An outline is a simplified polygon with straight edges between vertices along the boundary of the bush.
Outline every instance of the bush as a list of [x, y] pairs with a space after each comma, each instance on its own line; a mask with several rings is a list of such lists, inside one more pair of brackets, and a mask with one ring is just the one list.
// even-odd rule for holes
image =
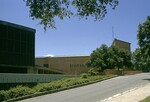
[[88, 78], [88, 74], [87, 73], [83, 73], [82, 75], [81, 73], [81, 78], [86, 79]]
[[69, 81], [68, 79], [62, 80], [64, 88], [65, 87], [67, 87], [77, 85], [82, 84], [86, 82], [88, 82], [88, 80], [84, 78], [79, 78], [81, 77], [77, 78], [71, 78]]
[[45, 83], [41, 83], [34, 87], [32, 88], [35, 90], [37, 91], [35, 92], [41, 92], [48, 91], [56, 89], [61, 88], [61, 83], [58, 81], [53, 81], [55, 82]]
[[19, 97], [31, 94], [35, 93], [34, 92], [31, 88], [23, 86], [19, 85], [21, 86], [16, 86], [16, 87], [6, 91], [0, 91], [0, 101], [2, 101], [10, 99]]
[[98, 75], [98, 71], [93, 68], [91, 68], [88, 72], [89, 75], [92, 76]]
[[0, 102], [5, 100], [9, 99], [9, 96], [8, 91], [6, 91], [2, 90], [1, 92], [0, 90]]
[[[3, 91], [5, 90], [1, 91], [0, 92], [0, 101], [2, 101], [14, 98], [21, 97], [27, 95], [33, 94], [35, 93], [49, 91], [62, 88], [67, 88], [75, 85], [79, 85], [92, 81], [101, 80], [101, 79], [109, 77], [109, 76], [88, 76], [88, 74], [84, 73], [80, 76], [82, 77], [73, 78], [69, 78], [63, 79], [57, 81], [53, 81], [48, 83], [41, 83], [31, 88], [23, 86], [18, 86], [9, 90]], [[111, 76], [113, 75], [109, 75]]]

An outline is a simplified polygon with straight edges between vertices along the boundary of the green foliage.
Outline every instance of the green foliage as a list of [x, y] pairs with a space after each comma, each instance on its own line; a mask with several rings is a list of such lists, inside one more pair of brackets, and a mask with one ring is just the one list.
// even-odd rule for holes
[[[150, 16], [148, 16], [146, 21], [143, 23], [139, 25], [138, 34], [137, 33], [138, 43], [140, 47], [139, 50], [140, 54], [137, 55], [136, 58], [137, 59], [141, 62], [142, 69], [147, 70], [148, 71], [150, 67], [149, 68], [150, 64]], [[139, 58], [140, 55], [140, 60]]]
[[98, 48], [91, 53], [90, 58], [91, 56], [90, 61], [87, 62], [87, 66], [97, 68], [101, 68], [99, 69], [103, 70], [107, 68], [107, 63], [108, 63], [107, 59], [109, 56], [108, 52], [108, 48], [104, 43], [103, 46], [102, 44], [100, 48]]
[[119, 48], [114, 46], [111, 46], [109, 50], [110, 52], [110, 56], [112, 56], [108, 59], [111, 59], [110, 67], [113, 68], [117, 67], [119, 71], [119, 68], [126, 67], [130, 68], [132, 63], [131, 62], [131, 53], [129, 51], [122, 49]]
[[86, 79], [88, 78], [88, 74], [87, 73], [83, 73], [82, 75], [81, 73], [81, 78]]
[[99, 72], [93, 68], [91, 68], [88, 72], [89, 76], [93, 76], [98, 75]]
[[0, 101], [6, 100], [19, 97], [31, 94], [32, 94], [36, 91], [33, 91], [31, 88], [23, 86], [16, 86], [16, 87], [6, 91], [0, 91]]
[[133, 68], [137, 70], [142, 70], [142, 65], [141, 56], [141, 52], [139, 48], [137, 49], [133, 52], [132, 57]]
[[10, 99], [9, 96], [8, 91], [6, 91], [2, 90], [1, 92], [0, 90], [0, 101], [2, 101]]
[[[62, 20], [66, 17], [69, 18], [73, 15], [76, 15], [80, 17], [81, 18], [86, 18], [86, 20], [88, 16], [91, 16], [95, 18], [95, 20], [100, 20], [104, 18], [106, 13], [107, 13], [107, 6], [111, 6], [113, 10], [118, 4], [118, 0], [70, 0], [72, 1], [68, 0], [23, 0], [26, 1], [26, 5], [30, 8], [30, 16], [34, 19], [38, 19], [40, 20], [40, 24], [43, 24], [44, 26], [45, 31], [46, 29], [46, 28], [50, 27], [55, 28], [55, 20], [53, 20], [57, 17]], [[74, 9], [76, 10], [74, 14], [73, 12], [73, 8]], [[71, 6], [73, 7], [70, 7]]]
[[47, 83], [41, 83], [34, 87], [32, 88], [35, 90], [37, 91], [35, 92], [43, 92], [52, 90], [61, 88], [61, 83], [58, 81], [53, 81], [55, 82]]
[[88, 61], [86, 65], [89, 67], [92, 67], [101, 69], [102, 71], [106, 69], [111, 69], [117, 67], [119, 71], [119, 68], [121, 68], [125, 66], [126, 67], [131, 67], [131, 53], [128, 51], [122, 49], [118, 49], [120, 48], [114, 46], [108, 47], [107, 46], [103, 44], [100, 48], [98, 48], [91, 53], [90, 58], [91, 56], [90, 61]]
[[27, 87], [23, 86], [18, 86], [9, 90], [3, 91], [5, 90], [0, 91], [0, 101], [8, 100], [9, 99], [21, 97], [23, 96], [32, 94], [41, 92], [45, 92], [59, 89], [63, 88], [67, 88], [75, 85], [79, 85], [92, 81], [100, 80], [104, 78], [106, 78], [111, 76], [113, 75], [108, 75], [104, 76], [89, 76], [86, 78], [76, 77], [78, 78], [66, 78], [61, 80], [49, 82], [50, 83], [41, 83], [37, 85], [32, 88]]

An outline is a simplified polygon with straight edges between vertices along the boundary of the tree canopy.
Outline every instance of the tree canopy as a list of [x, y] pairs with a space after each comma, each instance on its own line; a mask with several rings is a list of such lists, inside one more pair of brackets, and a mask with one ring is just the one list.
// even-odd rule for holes
[[87, 66], [97, 68], [101, 68], [103, 70], [107, 68], [108, 66], [107, 61], [108, 63], [107, 59], [109, 56], [108, 52], [108, 48], [104, 43], [103, 46], [102, 44], [100, 48], [98, 48], [91, 53], [90, 57], [91, 57], [89, 62], [87, 62]]
[[139, 24], [137, 37], [139, 46], [140, 48], [139, 49], [141, 53], [140, 55], [141, 59], [140, 60], [142, 63], [143, 68], [149, 69], [150, 67], [149, 68], [150, 64], [150, 16], [148, 16], [146, 21], [144, 23], [140, 24]]
[[[54, 18], [57, 17], [61, 19], [62, 21], [65, 17], [69, 18], [73, 15], [76, 15], [80, 17], [78, 18], [83, 18], [87, 19], [90, 15], [91, 16], [95, 18], [95, 20], [100, 20], [104, 18], [107, 13], [107, 7], [109, 6], [113, 8], [111, 9], [115, 9], [115, 8], [118, 4], [118, 0], [23, 0], [26, 1], [26, 5], [29, 7], [30, 11], [30, 16], [34, 19], [38, 19], [40, 20], [40, 24], [44, 25], [44, 29], [51, 27], [51, 28], [55, 28], [55, 22]], [[77, 10], [73, 12], [73, 9]]]
[[134, 66], [133, 65], [134, 69], [141, 70], [142, 69], [142, 65], [141, 54], [141, 50], [138, 48], [133, 52], [132, 57], [132, 62]]
[[130, 52], [119, 48], [114, 46], [108, 47], [104, 44], [103, 44], [99, 47], [101, 48], [98, 48], [91, 53], [90, 57], [90, 61], [87, 62], [87, 66], [89, 67], [100, 68], [102, 70], [108, 69], [119, 68], [117, 69], [124, 67], [124, 66], [130, 68], [131, 66], [131, 54]]

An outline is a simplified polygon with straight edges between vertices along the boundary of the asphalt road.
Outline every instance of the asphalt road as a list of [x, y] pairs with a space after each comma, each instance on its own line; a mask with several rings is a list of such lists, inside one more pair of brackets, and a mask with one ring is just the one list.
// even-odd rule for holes
[[104, 81], [89, 85], [81, 87], [68, 90], [55, 93], [41, 96], [24, 100], [20, 102], [99, 102], [99, 101], [107, 98], [122, 92], [132, 89], [136, 87], [139, 87], [146, 84], [150, 82], [150, 73], [144, 73], [142, 74], [132, 75], [126, 76], [122, 76], [111, 79]]

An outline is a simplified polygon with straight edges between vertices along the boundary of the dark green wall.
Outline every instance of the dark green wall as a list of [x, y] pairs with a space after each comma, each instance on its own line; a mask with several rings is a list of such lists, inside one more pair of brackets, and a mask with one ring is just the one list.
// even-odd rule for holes
[[35, 52], [34, 53], [35, 47], [35, 32], [25, 29], [17, 27], [19, 25], [12, 27], [14, 26], [9, 26], [9, 24], [5, 25], [6, 24], [0, 24], [0, 65], [6, 65], [23, 66], [34, 66]]

